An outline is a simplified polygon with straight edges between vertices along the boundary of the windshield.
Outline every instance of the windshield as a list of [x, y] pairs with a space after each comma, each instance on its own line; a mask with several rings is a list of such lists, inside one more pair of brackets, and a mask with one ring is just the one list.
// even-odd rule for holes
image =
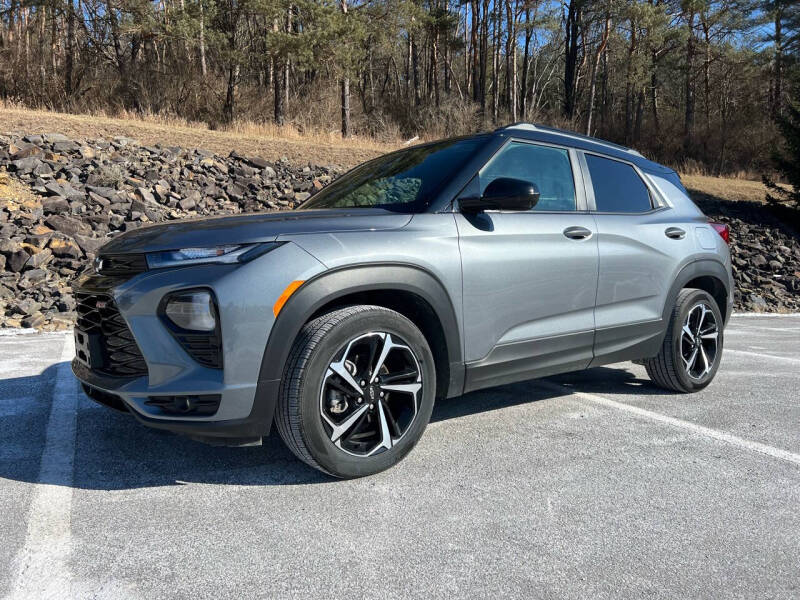
[[423, 212], [441, 188], [486, 141], [486, 135], [467, 139], [448, 140], [392, 153], [368, 162], [354, 169], [312, 197], [299, 208], [305, 209], [346, 208], [377, 208], [406, 213]]

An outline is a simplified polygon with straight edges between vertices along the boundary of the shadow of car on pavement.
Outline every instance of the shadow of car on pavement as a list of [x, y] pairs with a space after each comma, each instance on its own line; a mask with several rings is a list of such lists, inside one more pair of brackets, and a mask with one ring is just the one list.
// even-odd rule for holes
[[[88, 399], [79, 389], [73, 474], [70, 485], [75, 488], [107, 491], [194, 483], [244, 485], [300, 485], [332, 483], [338, 481], [306, 465], [291, 454], [274, 429], [259, 447], [215, 447], [167, 432], [141, 426], [132, 416], [103, 407]], [[583, 392], [644, 395], [669, 394], [624, 369], [603, 367], [547, 378], [561, 387], [537, 385], [537, 380], [507, 385], [437, 402], [430, 422], [438, 423], [467, 416], [570, 395], [570, 388]], [[3, 411], [2, 439], [13, 441], [15, 448], [7, 453], [0, 442], [0, 477], [34, 483], [38, 482], [40, 458], [45, 442], [45, 432], [53, 389], [48, 383], [55, 381], [57, 370], [68, 363], [51, 365], [38, 375], [0, 380], [0, 402], [11, 401], [10, 390], [31, 389], [49, 390], [50, 397], [38, 398], [29, 407], [14, 411]], [[57, 474], [40, 483], [64, 485], [63, 474]]]

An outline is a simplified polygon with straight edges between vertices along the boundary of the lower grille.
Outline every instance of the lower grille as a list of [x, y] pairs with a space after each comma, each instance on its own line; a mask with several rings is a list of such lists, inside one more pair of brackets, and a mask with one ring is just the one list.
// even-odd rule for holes
[[219, 336], [216, 332], [206, 333], [192, 333], [181, 330], [179, 331], [175, 329], [171, 329], [172, 334], [191, 357], [203, 366], [216, 369], [223, 369], [222, 359], [221, 340]]
[[129, 412], [128, 408], [119, 396], [111, 394], [84, 384], [82, 384], [82, 389], [87, 396], [93, 400], [99, 403], [122, 412]]
[[113, 376], [128, 377], [147, 375], [147, 366], [133, 335], [119, 311], [112, 297], [104, 294], [92, 294], [77, 292], [75, 296], [77, 301], [77, 327], [89, 336], [97, 336], [99, 343], [95, 345], [101, 356], [91, 356], [91, 368]]

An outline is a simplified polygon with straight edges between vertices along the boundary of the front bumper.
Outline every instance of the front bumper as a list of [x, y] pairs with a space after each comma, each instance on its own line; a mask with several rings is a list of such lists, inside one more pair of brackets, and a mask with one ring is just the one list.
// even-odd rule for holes
[[[280, 380], [259, 381], [260, 367], [274, 319], [272, 308], [275, 301], [291, 281], [309, 278], [325, 269], [322, 264], [296, 245], [288, 243], [246, 264], [222, 265], [203, 265], [148, 271], [127, 280], [92, 275], [79, 278], [75, 292], [111, 295], [139, 347], [147, 365], [147, 375], [135, 377], [115, 377], [90, 369], [76, 358], [72, 363], [73, 373], [89, 390], [115, 397], [144, 425], [198, 437], [239, 438], [263, 436], [269, 433]], [[159, 304], [166, 295], [181, 290], [199, 287], [212, 289], [216, 298], [221, 333], [224, 369], [208, 368], [195, 361], [172, 335], [158, 313]], [[145, 402], [152, 396], [180, 396], [185, 395], [220, 395], [219, 407], [213, 415], [193, 416], [169, 414]], [[292, 343], [289, 339], [271, 343]]]

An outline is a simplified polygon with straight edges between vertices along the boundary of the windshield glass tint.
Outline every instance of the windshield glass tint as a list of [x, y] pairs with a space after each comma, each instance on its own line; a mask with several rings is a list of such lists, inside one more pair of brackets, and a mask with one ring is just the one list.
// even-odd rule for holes
[[299, 208], [305, 209], [350, 208], [381, 208], [398, 212], [413, 213], [424, 211], [440, 189], [486, 141], [486, 136], [467, 139], [443, 141], [389, 154], [359, 166], [312, 197]]

